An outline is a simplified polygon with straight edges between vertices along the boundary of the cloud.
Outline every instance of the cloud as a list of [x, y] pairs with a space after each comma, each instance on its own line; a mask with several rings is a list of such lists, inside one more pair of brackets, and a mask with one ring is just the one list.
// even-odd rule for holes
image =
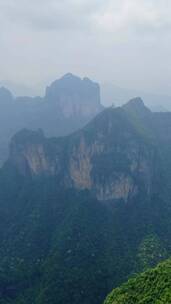
[[97, 79], [110, 80], [122, 86], [160, 87], [170, 87], [171, 70], [170, 66], [171, 40], [171, 0], [166, 0], [0, 0], [0, 25], [1, 31], [0, 40], [1, 54], [0, 63], [1, 79], [6, 78], [27, 82], [38, 82], [45, 78], [51, 79], [69, 71]]
[[94, 13], [102, 1], [101, 0], [97, 1], [73, 0], [47, 0], [49, 1], [41, 0], [15, 0], [15, 2], [12, 0], [0, 0], [0, 5], [1, 17], [3, 14], [8, 22], [13, 23], [40, 30], [50, 30], [57, 29], [55, 30], [68, 29], [78, 29], [80, 30], [85, 27], [88, 27], [91, 19], [92, 14]]
[[61, 0], [14, 0], [0, 0], [0, 13], [7, 22], [33, 28], [39, 30], [59, 30], [64, 29], [70, 30], [74, 29], [80, 30], [84, 29], [111, 32], [119, 32], [141, 29], [157, 30], [163, 28], [165, 28], [171, 24], [170, 16], [171, 8], [171, 2], [167, 0]]
[[130, 31], [134, 32], [140, 30], [140, 31], [144, 30], [153, 31], [161, 29], [165, 29], [171, 26], [171, 21], [170, 17], [171, 9], [171, 2], [164, 0], [154, 0], [156, 1], [150, 0], [123, 0], [119, 1], [108, 1], [105, 7], [99, 12], [95, 16], [96, 25], [103, 30], [107, 32], [114, 32], [112, 33], [121, 32], [125, 32], [126, 33]]

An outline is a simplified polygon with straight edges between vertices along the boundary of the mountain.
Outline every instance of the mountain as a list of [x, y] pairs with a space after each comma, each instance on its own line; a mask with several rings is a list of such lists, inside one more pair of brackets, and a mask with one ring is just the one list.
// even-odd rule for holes
[[[122, 199], [127, 201], [129, 197], [133, 197], [140, 191], [138, 184], [139, 182], [145, 191], [151, 193], [151, 185], [153, 182], [153, 172], [155, 165], [155, 152], [152, 145], [147, 145], [143, 138], [138, 138], [138, 135], [128, 120], [123, 110], [117, 109], [118, 110], [108, 109], [98, 117], [84, 129], [63, 140], [62, 139], [50, 140], [45, 138], [41, 131], [35, 132], [24, 130], [20, 132], [12, 139], [10, 151], [10, 157], [9, 161], [17, 170], [21, 175], [34, 177], [43, 175], [57, 178], [62, 186], [68, 188], [74, 187], [79, 190], [86, 189], [92, 191], [98, 200]], [[117, 157], [117, 163], [114, 162]]]
[[12, 136], [18, 131], [23, 128], [35, 130], [39, 128], [43, 129], [47, 136], [56, 136], [69, 134], [83, 126], [92, 118], [102, 110], [103, 108], [100, 102], [100, 89], [98, 85], [87, 78], [81, 79], [71, 74], [68, 74], [51, 84], [47, 89], [44, 97], [13, 97], [9, 90], [8, 90], [3, 87], [0, 88], [0, 135], [0, 166], [7, 159], [9, 142]]
[[98, 84], [93, 82], [87, 78], [82, 79], [69, 73], [64, 76], [63, 78], [52, 83], [50, 87], [47, 87], [46, 92], [45, 98], [55, 104], [59, 108], [62, 113], [64, 117], [74, 117], [76, 116], [91, 117], [99, 112], [103, 108], [100, 104], [100, 89]]
[[11, 140], [9, 158], [0, 171], [0, 299], [2, 303], [29, 304], [27, 303], [44, 304], [48, 303], [95, 304], [102, 303], [107, 295], [111, 290], [127, 280], [130, 276], [154, 266], [159, 262], [168, 258], [171, 253], [171, 178], [171, 113], [153, 113], [144, 104], [140, 98], [135, 98], [122, 107], [105, 109], [80, 130], [64, 137], [47, 138], [41, 130], [35, 131], [24, 129], [18, 132]]
[[164, 112], [171, 111], [171, 96], [162, 94], [157, 94], [143, 91], [143, 90], [134, 89], [130, 89], [119, 87], [115, 85], [108, 83], [104, 83], [106, 84], [101, 84], [101, 95], [102, 103], [106, 106], [110, 106], [113, 104], [117, 106], [123, 105], [126, 102], [130, 99], [135, 97], [137, 96], [141, 96], [145, 103], [152, 111], [157, 112]]
[[147, 271], [130, 280], [119, 288], [115, 289], [108, 297], [104, 303], [107, 304], [132, 304], [149, 303], [153, 304], [160, 303], [167, 304], [171, 303], [171, 260], [166, 261], [160, 264], [155, 268]]
[[17, 83], [12, 81], [6, 80], [1, 80], [0, 83], [0, 87], [4, 87], [11, 91], [14, 96], [34, 96], [38, 94], [40, 92], [41, 94], [41, 88], [40, 90], [39, 86], [35, 87], [27, 86], [21, 83]]

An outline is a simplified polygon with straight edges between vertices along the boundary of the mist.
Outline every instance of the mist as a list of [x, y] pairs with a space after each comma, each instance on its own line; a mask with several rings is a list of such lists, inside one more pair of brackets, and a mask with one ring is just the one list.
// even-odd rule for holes
[[[16, 84], [20, 88], [19, 93], [23, 92], [42, 93], [46, 84], [68, 72], [71, 72], [82, 77], [87, 76], [101, 84], [108, 83], [125, 88], [142, 90], [160, 94], [171, 95], [170, 81], [171, 75], [170, 58], [171, 46], [170, 25], [171, 2], [167, 0], [124, 0], [118, 1], [86, 0], [42, 1], [38, 0], [34, 1], [18, 0], [0, 0], [0, 21], [1, 31], [0, 44], [1, 48], [0, 67], [1, 71], [0, 80]], [[31, 89], [24, 91], [23, 87]]]

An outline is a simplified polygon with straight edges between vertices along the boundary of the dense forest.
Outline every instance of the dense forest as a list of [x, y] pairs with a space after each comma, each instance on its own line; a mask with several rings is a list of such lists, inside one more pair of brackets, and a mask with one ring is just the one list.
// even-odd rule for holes
[[160, 264], [155, 268], [147, 271], [131, 279], [120, 287], [112, 291], [110, 295], [107, 298], [104, 304], [138, 304], [167, 304], [171, 303], [171, 260], [166, 261]]
[[171, 149], [171, 133], [165, 131], [171, 129], [171, 113], [153, 113], [143, 105], [142, 100], [138, 98], [119, 108], [110, 108], [103, 111], [85, 127], [69, 136], [57, 138], [46, 138], [42, 131], [23, 130], [16, 134], [11, 141], [9, 158], [0, 172], [0, 238], [1, 242], [0, 255], [0, 294], [2, 303], [45, 304], [43, 303], [97, 304], [102, 303], [109, 292], [114, 288], [119, 286], [129, 278], [168, 258], [171, 253], [171, 207], [170, 200], [171, 196], [170, 185], [171, 165], [170, 153]]

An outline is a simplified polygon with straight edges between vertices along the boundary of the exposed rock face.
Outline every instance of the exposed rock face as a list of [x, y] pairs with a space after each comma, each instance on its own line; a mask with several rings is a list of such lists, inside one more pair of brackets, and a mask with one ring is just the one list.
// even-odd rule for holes
[[[75, 147], [70, 160], [70, 172], [69, 170], [70, 177], [73, 182], [75, 188], [80, 189], [84, 189], [93, 190], [99, 200], [105, 200], [122, 199], [127, 201], [129, 197], [136, 195], [138, 190], [134, 180], [129, 174], [118, 172], [113, 168], [109, 168], [111, 172], [109, 174], [105, 174], [105, 172], [100, 172], [100, 174], [95, 173], [95, 159], [99, 157], [102, 159], [105, 153], [105, 145], [98, 142], [94, 143], [90, 146], [86, 145], [86, 144], [83, 138], [81, 138], [80, 143], [77, 149]], [[115, 155], [111, 155], [109, 154], [108, 158], [113, 158], [114, 163], [118, 159], [114, 160]], [[137, 164], [133, 171], [141, 169], [137, 166], [142, 166]], [[140, 170], [139, 172], [143, 175], [146, 171], [144, 173]], [[129, 166], [132, 167], [132, 165]]]
[[108, 180], [107, 183], [96, 185], [97, 198], [100, 200], [104, 201], [107, 200], [113, 200], [122, 199], [126, 202], [130, 198], [131, 198], [137, 194], [137, 187], [131, 177], [122, 175], [118, 175], [116, 180]]
[[49, 160], [45, 154], [44, 148], [42, 144], [33, 144], [25, 146], [21, 153], [23, 154], [19, 158], [17, 154], [12, 155], [15, 157], [18, 166], [21, 172], [24, 174], [28, 173], [28, 171], [29, 171], [31, 175], [52, 174], [54, 174], [54, 167], [50, 164]]
[[[39, 131], [38, 130], [36, 138], [34, 132], [23, 130], [16, 137], [15, 136], [11, 142], [10, 157], [10, 161], [12, 161], [18, 169], [21, 174], [24, 175], [28, 175], [28, 174], [32, 176], [41, 175], [54, 175], [55, 173], [55, 169], [56, 165], [53, 159], [52, 161], [49, 156], [46, 152], [46, 147], [44, 144], [44, 137], [41, 131]], [[18, 138], [20, 142], [19, 144], [18, 142]], [[22, 140], [23, 137], [23, 142]]]
[[66, 118], [78, 116], [89, 117], [98, 113], [103, 109], [100, 102], [100, 88], [98, 84], [93, 82], [87, 78], [82, 79], [71, 74], [66, 74], [65, 76], [58, 80], [52, 83], [46, 90], [46, 94], [45, 98], [55, 104], [60, 111]]
[[81, 137], [80, 143], [77, 149], [74, 147], [70, 158], [70, 162], [69, 173], [75, 187], [79, 189], [91, 189], [92, 185], [91, 176], [92, 165], [91, 158], [91, 153], [90, 148], [86, 146], [86, 144], [83, 137], [82, 139]]
[[10, 160], [21, 174], [25, 175], [29, 172], [32, 176], [47, 175], [54, 176], [59, 182], [57, 184], [67, 188], [74, 188], [80, 190], [88, 190], [92, 192], [98, 200], [106, 201], [107, 200], [124, 200], [125, 202], [142, 192], [148, 195], [152, 192], [153, 183], [153, 179], [156, 174], [154, 169], [156, 158], [154, 147], [146, 142], [137, 132], [128, 119], [123, 109], [108, 109], [81, 131], [62, 139], [48, 140], [40, 133], [25, 131], [24, 136], [21, 131], [13, 140], [11, 146]]

